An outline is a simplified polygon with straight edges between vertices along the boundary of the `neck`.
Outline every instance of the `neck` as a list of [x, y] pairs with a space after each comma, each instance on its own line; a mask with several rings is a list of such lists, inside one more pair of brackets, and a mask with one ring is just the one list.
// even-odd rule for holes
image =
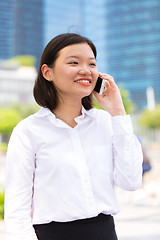
[[81, 115], [81, 110], [82, 106], [81, 101], [70, 101], [65, 99], [65, 101], [63, 101], [61, 100], [59, 104], [56, 108], [56, 109], [53, 110], [53, 112], [57, 118], [61, 119], [63, 121], [67, 124], [72, 127], [76, 126], [77, 124], [74, 119], [75, 118], [80, 115]]

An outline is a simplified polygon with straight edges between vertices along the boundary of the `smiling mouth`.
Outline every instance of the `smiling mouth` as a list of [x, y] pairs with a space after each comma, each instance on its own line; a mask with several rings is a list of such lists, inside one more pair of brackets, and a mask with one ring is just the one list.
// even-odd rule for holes
[[90, 86], [91, 85], [91, 81], [87, 80], [79, 80], [75, 81], [76, 83], [84, 86]]
[[91, 81], [87, 80], [78, 80], [75, 82], [82, 83], [91, 83]]
[[78, 83], [91, 84], [91, 79], [87, 78], [81, 78], [75, 81], [76, 82]]

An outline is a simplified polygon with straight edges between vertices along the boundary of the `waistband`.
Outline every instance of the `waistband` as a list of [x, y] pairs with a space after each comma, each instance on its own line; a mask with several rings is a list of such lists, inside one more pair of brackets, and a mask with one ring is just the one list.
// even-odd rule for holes
[[113, 218], [111, 215], [107, 215], [102, 213], [98, 214], [100, 215], [90, 218], [83, 219], [75, 220], [69, 223], [95, 223], [107, 221]]
[[86, 224], [88, 223], [89, 224], [103, 222], [110, 220], [114, 221], [113, 220], [113, 217], [110, 215], [108, 215], [101, 213], [99, 215], [91, 218], [82, 219], [74, 220], [75, 221], [61, 222], [53, 221], [49, 223], [39, 224], [35, 224], [32, 226], [36, 228], [39, 227], [48, 226], [48, 228], [51, 224], [51, 226], [54, 225], [71, 225]]

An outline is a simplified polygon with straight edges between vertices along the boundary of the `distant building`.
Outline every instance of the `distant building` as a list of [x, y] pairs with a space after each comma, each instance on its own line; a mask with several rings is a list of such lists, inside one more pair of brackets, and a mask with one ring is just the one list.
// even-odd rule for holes
[[83, 24], [82, 18], [83, 14], [83, 2], [86, 2], [82, 0], [66, 0], [68, 1], [61, 0], [57, 1], [53, 0], [44, 0], [43, 5], [43, 14], [44, 20], [43, 25], [44, 23], [44, 40], [43, 44], [45, 45], [55, 36], [62, 33], [67, 32], [77, 32], [81, 33], [82, 32]]
[[33, 92], [33, 88], [37, 73], [36, 69], [32, 67], [18, 67], [16, 68], [9, 68], [11, 69], [0, 68], [0, 105], [13, 102], [14, 103], [20, 102], [21, 103], [34, 103]]
[[43, 0], [6, 0], [4, 1], [0, 1], [0, 55], [0, 59], [8, 59], [13, 57], [17, 55], [32, 55], [36, 57], [38, 66], [43, 46], [43, 6]]
[[149, 86], [153, 88], [156, 103], [160, 103], [160, 70], [159, 66], [160, 58], [160, 1], [156, 0], [137, 0], [133, 1], [127, 0], [66, 0], [15, 0], [6, 0], [0, 2], [0, 58], [8, 59], [13, 56], [27, 54], [34, 55], [37, 59], [37, 66], [38, 66], [41, 54], [45, 46], [52, 38], [58, 34], [66, 32], [76, 32], [88, 37], [95, 43], [98, 52], [97, 63], [99, 71], [113, 75], [117, 83], [121, 84], [130, 91], [132, 100], [135, 102], [139, 109], [146, 107], [147, 103], [146, 91]]
[[7, 59], [13, 57], [14, 35], [14, 25], [13, 21], [14, 17], [14, 13], [13, 8], [14, 0], [7, 0], [5, 1], [0, 1], [0, 59]]
[[43, 5], [44, 9], [43, 8], [44, 20], [44, 46], [55, 36], [62, 33], [69, 32], [74, 32], [79, 33], [86, 36], [94, 42], [96, 46], [98, 54], [97, 59], [97, 63], [100, 71], [105, 72], [107, 68], [106, 49], [107, 45], [106, 44], [106, 0], [96, 1], [98, 0], [66, 0], [68, 1], [62, 0], [57, 1], [51, 0], [45, 0]]
[[156, 103], [160, 103], [160, 28], [160, 1], [154, 0], [138, 0], [134, 1], [124, 0], [121, 1], [117, 0], [107, 0], [106, 2], [107, 36], [106, 40], [107, 44], [107, 49], [106, 53], [108, 66], [107, 67], [107, 72], [115, 77], [116, 82], [121, 83], [131, 92], [131, 96], [133, 100], [138, 106], [140, 108], [146, 107], [147, 103], [146, 91], [148, 87], [152, 87], [154, 91]]

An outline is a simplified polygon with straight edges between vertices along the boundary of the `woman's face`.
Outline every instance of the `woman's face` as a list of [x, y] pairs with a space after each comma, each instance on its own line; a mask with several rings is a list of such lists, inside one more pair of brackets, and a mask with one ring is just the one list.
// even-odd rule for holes
[[82, 98], [86, 96], [90, 95], [94, 88], [99, 74], [98, 71], [96, 64], [96, 60], [93, 52], [89, 45], [86, 43], [82, 43], [80, 44], [76, 44], [70, 45], [60, 50], [59, 55], [52, 70], [52, 80], [56, 88], [61, 96], [64, 97], [66, 96]]

